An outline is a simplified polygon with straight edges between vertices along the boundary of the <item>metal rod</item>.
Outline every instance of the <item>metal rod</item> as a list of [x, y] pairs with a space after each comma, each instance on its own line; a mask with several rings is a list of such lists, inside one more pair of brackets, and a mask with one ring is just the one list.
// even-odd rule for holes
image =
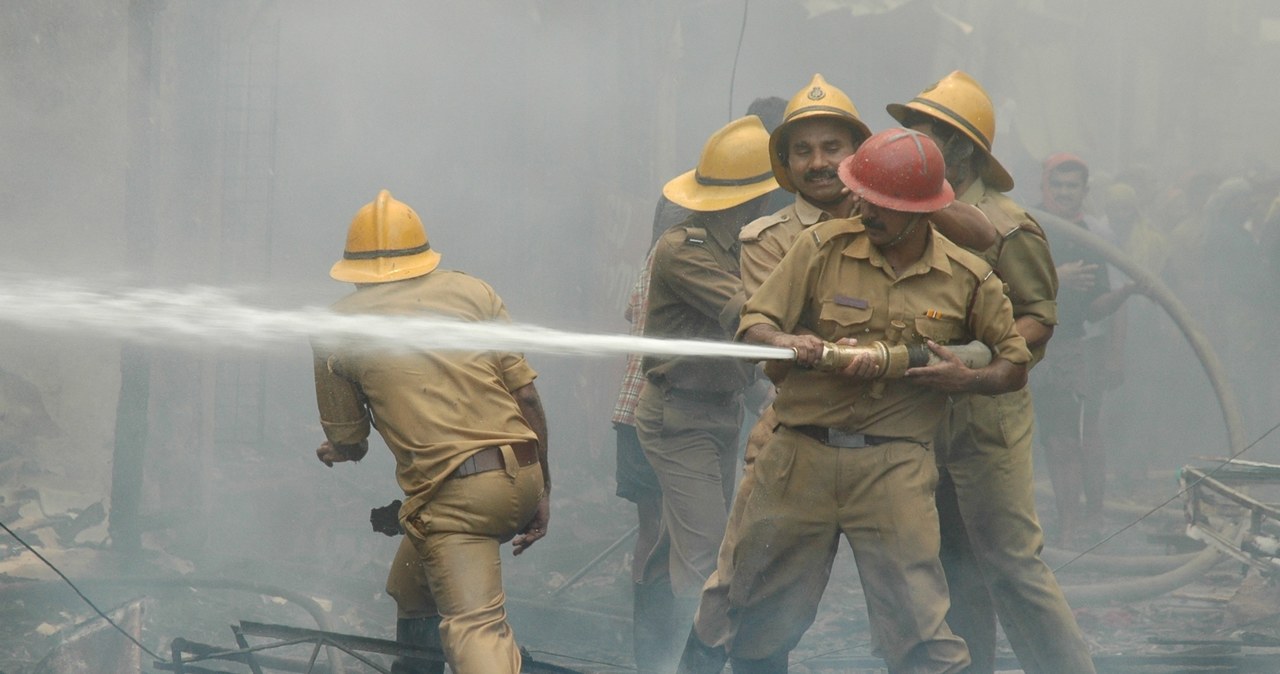
[[639, 525], [634, 526], [615, 541], [572, 576], [550, 593], [552, 597], [558, 596], [561, 592], [575, 583], [588, 573], [592, 569], [635, 535], [638, 533]]

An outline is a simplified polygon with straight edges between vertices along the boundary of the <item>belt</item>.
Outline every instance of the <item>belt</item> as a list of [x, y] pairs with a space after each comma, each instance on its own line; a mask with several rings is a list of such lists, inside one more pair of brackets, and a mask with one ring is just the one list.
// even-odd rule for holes
[[730, 391], [707, 390], [674, 388], [665, 388], [664, 393], [678, 399], [722, 405], [732, 402], [739, 396], [739, 391], [734, 390]]
[[860, 448], [908, 439], [846, 432], [839, 429], [812, 425], [785, 426], [786, 427], [829, 446], [841, 448]]
[[[473, 454], [445, 479], [462, 478], [476, 474], [505, 468], [501, 446], [490, 446], [482, 449]], [[536, 440], [511, 444], [518, 466], [523, 467], [539, 462]]]

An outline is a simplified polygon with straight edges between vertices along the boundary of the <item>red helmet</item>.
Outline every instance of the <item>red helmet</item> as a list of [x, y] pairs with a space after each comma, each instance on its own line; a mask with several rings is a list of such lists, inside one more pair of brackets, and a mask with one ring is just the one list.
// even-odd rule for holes
[[838, 174], [843, 183], [857, 196], [877, 206], [901, 212], [930, 213], [943, 208], [954, 200], [954, 192], [945, 178], [945, 163], [940, 150], [928, 136], [912, 130], [896, 128], [880, 132], [867, 139], [854, 154], [844, 159], [838, 167]]

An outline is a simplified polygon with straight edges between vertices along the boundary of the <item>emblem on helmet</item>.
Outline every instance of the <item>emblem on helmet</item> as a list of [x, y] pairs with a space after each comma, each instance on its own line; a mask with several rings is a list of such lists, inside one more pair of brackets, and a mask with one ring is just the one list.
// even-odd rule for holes
[[826, 96], [826, 95], [822, 88], [815, 86], [810, 91], [807, 96], [811, 100], [820, 100]]

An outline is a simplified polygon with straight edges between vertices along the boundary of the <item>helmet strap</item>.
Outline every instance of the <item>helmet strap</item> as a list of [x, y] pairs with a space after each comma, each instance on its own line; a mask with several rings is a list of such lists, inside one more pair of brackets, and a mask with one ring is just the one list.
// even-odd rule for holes
[[891, 248], [900, 244], [916, 229], [918, 225], [924, 218], [924, 214], [916, 213], [912, 218], [904, 229], [895, 237], [891, 240], [879, 246], [882, 249]]

